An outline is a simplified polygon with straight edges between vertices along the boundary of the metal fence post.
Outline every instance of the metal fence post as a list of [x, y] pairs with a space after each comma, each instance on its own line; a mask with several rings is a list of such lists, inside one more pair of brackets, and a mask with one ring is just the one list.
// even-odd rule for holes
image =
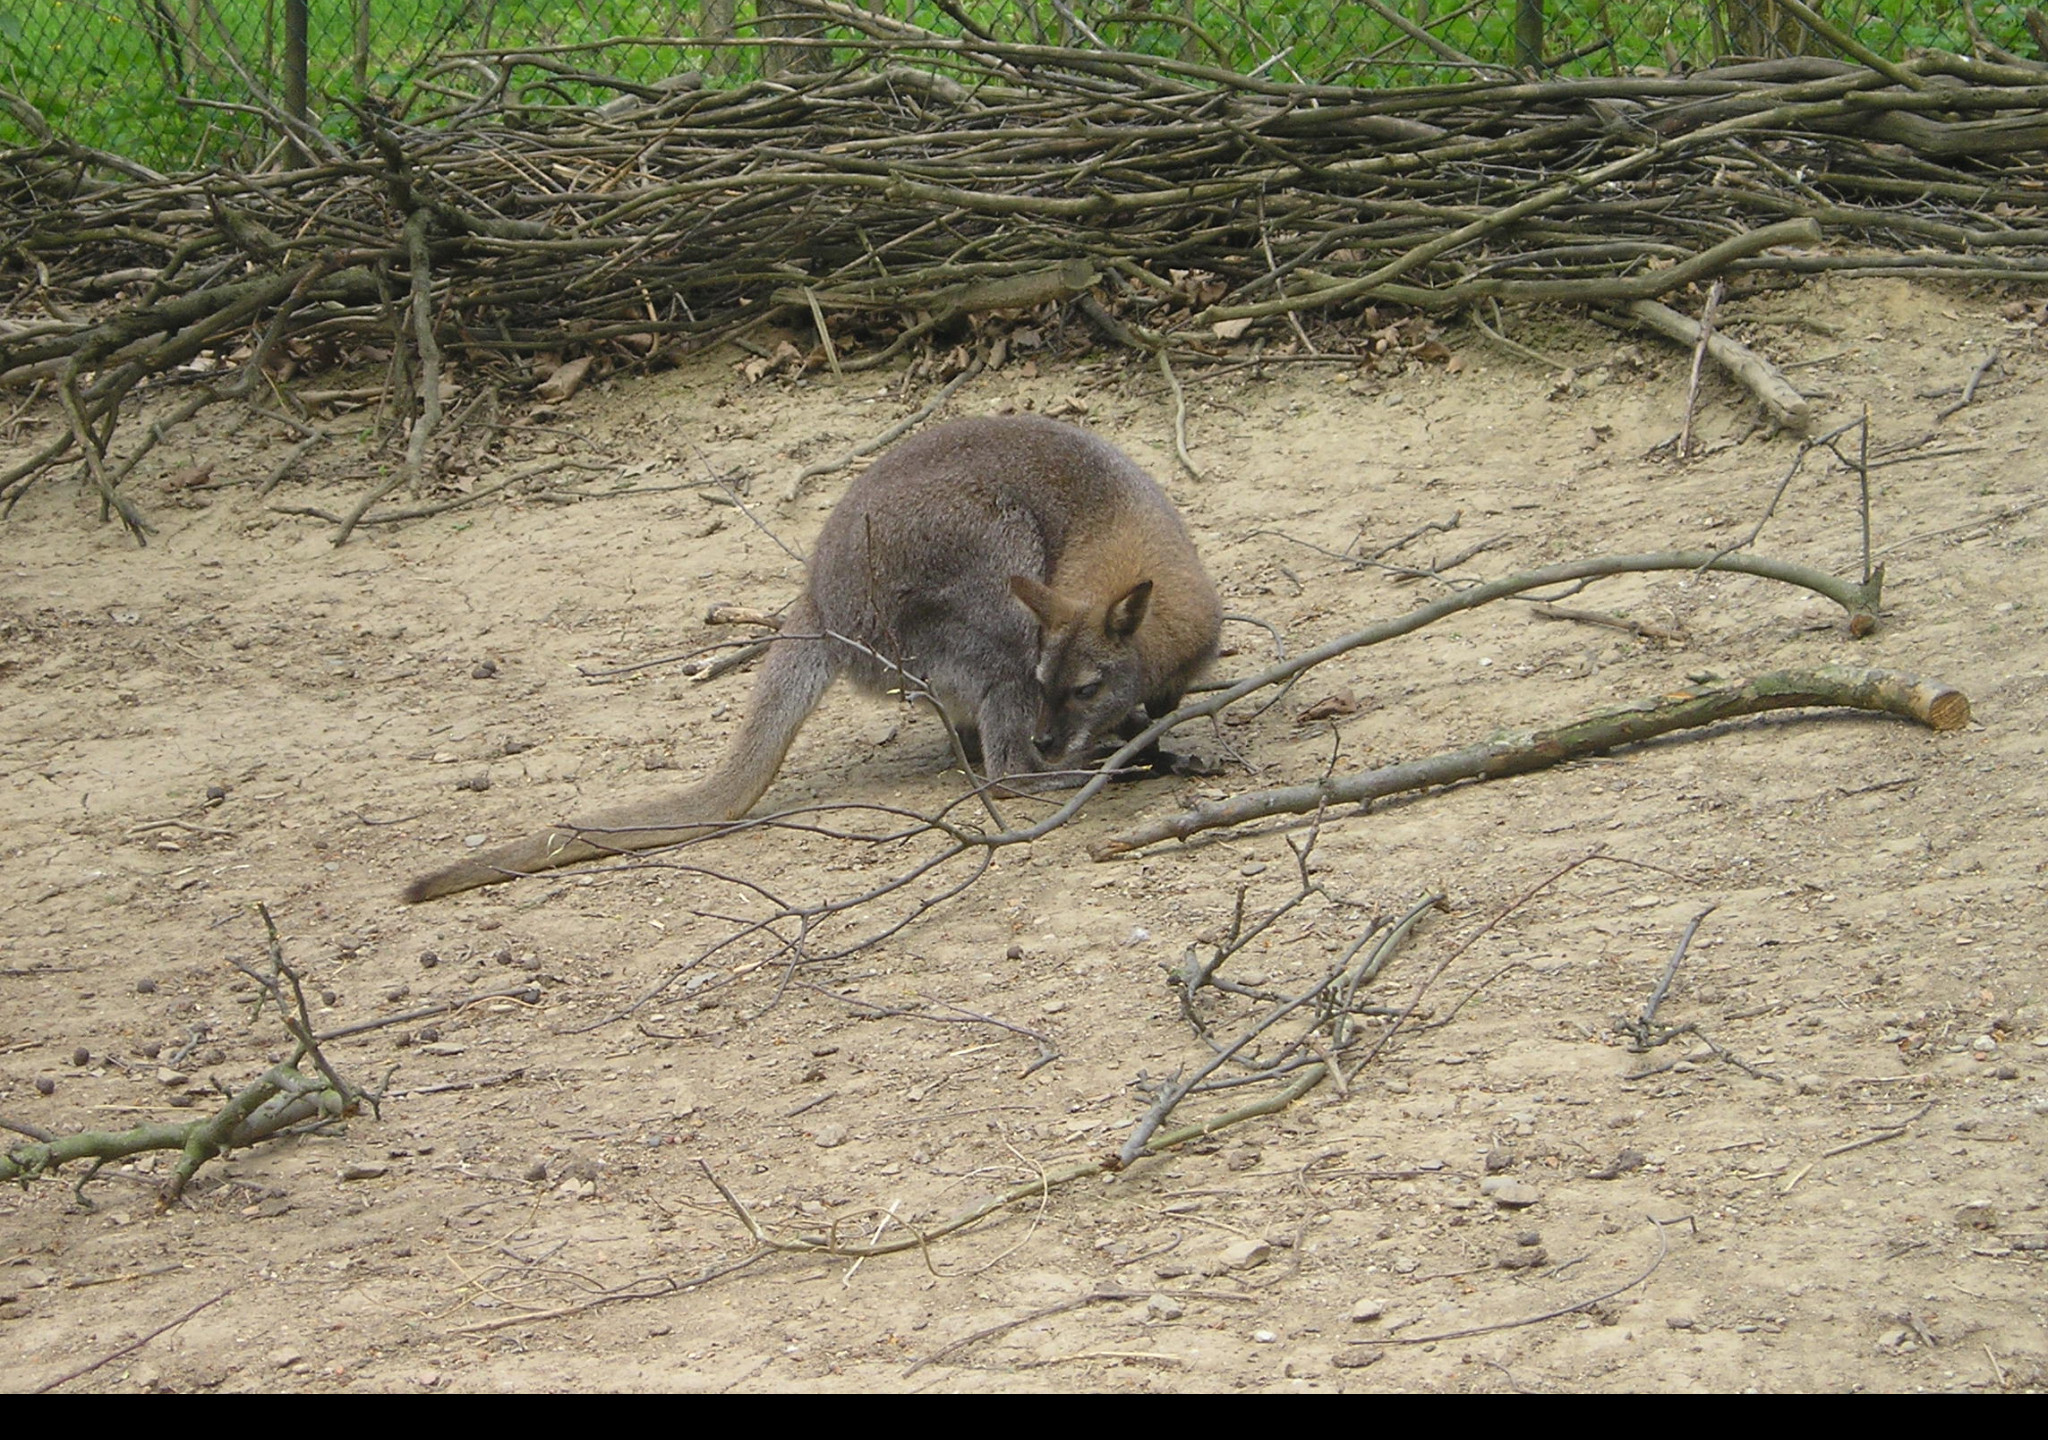
[[1533, 70], [1541, 66], [1544, 46], [1545, 19], [1543, 0], [1516, 0], [1514, 28], [1516, 64]]
[[352, 57], [352, 69], [353, 87], [359, 100], [367, 94], [369, 86], [369, 59], [371, 43], [371, 0], [356, 0]]
[[[299, 125], [307, 124], [308, 115], [308, 0], [285, 0], [284, 91], [285, 111]], [[288, 137], [291, 151], [301, 165], [311, 164], [311, 157], [293, 134]]]

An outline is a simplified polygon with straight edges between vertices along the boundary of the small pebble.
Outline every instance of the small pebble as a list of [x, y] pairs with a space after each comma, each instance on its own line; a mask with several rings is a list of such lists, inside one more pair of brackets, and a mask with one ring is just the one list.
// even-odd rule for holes
[[1017, 943], [1013, 943], [1008, 946], [1006, 953], [1006, 959], [1013, 961], [1022, 960], [1025, 955], [1023, 947]]
[[158, 1058], [162, 1050], [161, 1042], [152, 1041], [144, 1044], [139, 1048], [139, 1053], [145, 1058], [152, 1060]]
[[1524, 1209], [1538, 1204], [1542, 1196], [1537, 1188], [1524, 1182], [1503, 1177], [1490, 1177], [1481, 1183], [1482, 1194], [1490, 1196], [1498, 1208], [1510, 1210]]
[[546, 1159], [535, 1159], [526, 1169], [523, 1174], [523, 1178], [530, 1183], [545, 1183], [549, 1177], [549, 1168]]
[[819, 1127], [814, 1136], [814, 1142], [820, 1148], [835, 1148], [845, 1143], [849, 1137], [848, 1127], [838, 1123], [827, 1123]]
[[1359, 1323], [1371, 1322], [1381, 1319], [1385, 1312], [1385, 1302], [1377, 1298], [1364, 1298], [1356, 1302], [1350, 1313], [1349, 1320]]
[[1149, 1297], [1145, 1307], [1147, 1318], [1156, 1321], [1169, 1321], [1181, 1319], [1185, 1312], [1183, 1306], [1171, 1297], [1162, 1293], [1154, 1293]]
[[498, 668], [495, 661], [487, 658], [475, 665], [471, 672], [471, 678], [478, 679], [487, 679], [494, 678], [498, 673]]
[[1219, 1259], [1224, 1268], [1235, 1270], [1254, 1268], [1266, 1262], [1271, 1256], [1271, 1246], [1262, 1240], [1243, 1240], [1226, 1247], [1221, 1253]]
[[1995, 1205], [1987, 1200], [1974, 1200], [1961, 1205], [1953, 1214], [1957, 1224], [1966, 1228], [1990, 1232], [1998, 1228], [2000, 1216]]
[[136, 982], [136, 993], [146, 995], [157, 993], [157, 982], [150, 978], [145, 978]]
[[217, 804], [225, 800], [229, 792], [227, 787], [219, 784], [212, 784], [207, 787], [205, 792], [206, 798], [209, 803]]
[[488, 773], [476, 773], [459, 778], [454, 787], [459, 791], [463, 791], [480, 793], [488, 791], [491, 787], [491, 781]]
[[1253, 1332], [1251, 1338], [1255, 1343], [1264, 1344], [1276, 1343], [1279, 1338], [1276, 1332], [1266, 1329], [1261, 1329]]
[[1384, 1358], [1384, 1352], [1381, 1348], [1372, 1346], [1354, 1346], [1338, 1352], [1332, 1357], [1331, 1364], [1337, 1369], [1362, 1369], [1377, 1363]]

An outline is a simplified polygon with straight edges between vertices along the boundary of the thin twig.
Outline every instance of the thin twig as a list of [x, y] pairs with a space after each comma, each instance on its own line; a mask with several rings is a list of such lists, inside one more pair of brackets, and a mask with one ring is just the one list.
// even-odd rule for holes
[[1678, 448], [1678, 458], [1682, 461], [1692, 458], [1692, 432], [1704, 363], [1714, 330], [1718, 309], [1726, 289], [1725, 280], [1715, 279], [1697, 322], [1697, 339], [1693, 349]]
[[1979, 386], [1990, 371], [2000, 366], [2002, 358], [2000, 350], [1993, 348], [1974, 369], [1959, 398], [1953, 403], [1937, 412], [1935, 419], [1936, 423], [1941, 423], [1973, 403]]
[[1719, 906], [1717, 902], [1707, 906], [1695, 915], [1686, 926], [1670, 959], [1637, 1018], [1628, 1028], [1631, 1040], [1631, 1049], [1640, 1053], [1663, 1041], [1663, 1037], [1656, 1037], [1655, 1014], [1667, 996], [1678, 969], [1700, 925]]
[[1155, 352], [1158, 367], [1169, 387], [1175, 401], [1174, 427], [1175, 456], [1190, 478], [1200, 482], [1205, 477], [1189, 456], [1186, 441], [1186, 406], [1184, 392], [1172, 364], [1168, 348], [1162, 344]]
[[1460, 1339], [1533, 1325], [1583, 1312], [1618, 1296], [1648, 1280], [1668, 1255], [1668, 1241], [1664, 1232], [1665, 1225], [1679, 1222], [1650, 1220], [1660, 1240], [1657, 1253], [1639, 1274], [1598, 1294], [1549, 1310], [1516, 1319], [1446, 1331], [1378, 1337], [1365, 1337], [1356, 1342], [1369, 1345], [1417, 1345]]
[[876, 453], [929, 418], [945, 405], [958, 390], [981, 373], [984, 362], [978, 355], [962, 372], [946, 385], [927, 404], [877, 435], [832, 460], [816, 462], [806, 467], [793, 477], [784, 493], [784, 502], [796, 500], [806, 480], [847, 468], [863, 457]]
[[70, 1381], [80, 1378], [141, 1349], [156, 1338], [184, 1324], [205, 1310], [234, 1292], [231, 1287], [195, 1305], [172, 1320], [152, 1330], [135, 1340], [93, 1361], [36, 1386], [29, 1394], [47, 1394]]

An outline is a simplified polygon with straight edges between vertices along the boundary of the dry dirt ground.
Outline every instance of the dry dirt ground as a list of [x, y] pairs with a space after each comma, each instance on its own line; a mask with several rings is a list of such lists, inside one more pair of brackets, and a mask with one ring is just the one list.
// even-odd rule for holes
[[[920, 852], [804, 831], [757, 829], [655, 864], [544, 878], [407, 909], [398, 883], [478, 843], [685, 777], [717, 754], [745, 701], [745, 676], [698, 683], [671, 665], [587, 678], [731, 637], [701, 623], [708, 603], [783, 604], [814, 536], [845, 473], [777, 502], [792, 472], [876, 434], [931, 393], [874, 377], [746, 380], [731, 360], [593, 386], [481, 465], [481, 480], [558, 452], [566, 481], [637, 492], [578, 504], [491, 503], [330, 547], [328, 526], [265, 503], [344, 507], [386, 464], [349, 438], [270, 498], [172, 483], [201, 460], [219, 481], [261, 479], [294, 438], [268, 421], [220, 419], [169, 442], [137, 487], [162, 532], [140, 552], [65, 483], [45, 482], [0, 531], [0, 1116], [59, 1131], [189, 1118], [284, 1052], [229, 958], [261, 959], [266, 902], [329, 1027], [525, 982], [538, 992], [334, 1041], [331, 1058], [362, 1083], [390, 1082], [381, 1113], [208, 1164], [181, 1205], [155, 1213], [164, 1156], [107, 1166], [78, 1202], [63, 1178], [0, 1192], [0, 1387], [37, 1387], [223, 1298], [68, 1389], [453, 1390], [2001, 1390], [2048, 1385], [2048, 771], [2045, 766], [2048, 353], [2039, 301], [1864, 280], [1741, 300], [1725, 323], [1788, 366], [1831, 424], [1871, 406], [1877, 447], [1909, 446], [1873, 472], [1875, 543], [1888, 569], [1882, 628], [1858, 641], [1815, 595], [1741, 576], [1623, 578], [1573, 601], [1655, 625], [1666, 641], [1495, 606], [1326, 664], [1270, 709], [1183, 739], [1222, 773], [1121, 786], [942, 905], [953, 870], [813, 931], [820, 954], [910, 916], [879, 944], [790, 970], [760, 933], [704, 954], [765, 903], [715, 870], [802, 905], [861, 893]], [[1069, 409], [1141, 458], [1178, 498], [1231, 609], [1267, 621], [1295, 650], [1411, 607], [1444, 587], [1342, 561], [1459, 514], [1400, 555], [1477, 577], [1603, 552], [1724, 544], [1748, 533], [1798, 448], [1721, 377], [1706, 380], [1692, 463], [1673, 462], [1689, 357], [1571, 319], [1521, 333], [1573, 375], [1446, 333], [1454, 364], [1278, 365], [1189, 382], [1188, 441], [1205, 479], [1177, 474], [1162, 382], [1125, 358], [1018, 361], [965, 387], [950, 410]], [[1897, 667], [1963, 688], [1977, 718], [1952, 735], [1865, 715], [1765, 717], [1532, 776], [1326, 817], [1310, 854], [1322, 889], [1225, 970], [1269, 991], [1304, 985], [1376, 914], [1446, 892], [1368, 999], [1421, 1011], [1352, 1085], [883, 1259], [775, 1255], [693, 1289], [672, 1289], [752, 1248], [713, 1173], [773, 1236], [891, 1237], [1122, 1141], [1157, 1078], [1206, 1057], [1165, 978], [1197, 936], [1294, 893], [1299, 825], [1091, 864], [1089, 841], [1195, 798], [1423, 753], [1721, 676], [1830, 662]], [[839, 691], [798, 741], [769, 807], [841, 801], [933, 811], [961, 792], [933, 719]], [[1817, 453], [1792, 484], [1758, 549], [1850, 573], [1860, 551], [1852, 474]], [[1623, 1042], [1691, 918], [1711, 906], [1657, 1018], [1697, 1029], [1643, 1055]], [[1266, 632], [1233, 625], [1223, 675], [1265, 664]], [[52, 417], [30, 413], [5, 436], [6, 457], [42, 442]], [[2002, 354], [1970, 406], [1940, 418], [1989, 350]], [[1230, 1035], [1249, 1002], [1211, 993], [1201, 1013]], [[745, 487], [753, 524], [710, 479]]]

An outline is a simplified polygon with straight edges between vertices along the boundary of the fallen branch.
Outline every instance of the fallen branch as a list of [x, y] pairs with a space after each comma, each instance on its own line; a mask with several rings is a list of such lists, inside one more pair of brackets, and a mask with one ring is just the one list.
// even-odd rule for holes
[[1688, 345], [1703, 344], [1706, 352], [1754, 394], [1779, 423], [1796, 433], [1804, 431], [1813, 420], [1812, 406], [1775, 367], [1747, 347], [1719, 331], [1708, 331], [1701, 324], [1658, 302], [1646, 299], [1633, 301], [1626, 306], [1626, 315], [1663, 335]]
[[1548, 731], [1520, 732], [1431, 757], [1306, 784], [1247, 793], [1137, 825], [1091, 847], [1091, 858], [1101, 861], [1154, 844], [1282, 814], [1305, 814], [1340, 805], [1362, 804], [1396, 794], [1474, 779], [1494, 779], [1536, 771], [1664, 734], [1778, 709], [1832, 706], [1892, 714], [1946, 732], [1968, 724], [1970, 703], [1962, 693], [1938, 682], [1884, 670], [1833, 666], [1811, 671], [1772, 672], [1735, 687], [1681, 692], [1594, 716]]
[[[0, 1156], [0, 1181], [29, 1182], [76, 1161], [92, 1162], [72, 1190], [77, 1200], [89, 1207], [82, 1190], [107, 1162], [150, 1151], [176, 1151], [181, 1158], [157, 1192], [159, 1209], [175, 1204], [198, 1169], [213, 1157], [313, 1125], [325, 1125], [355, 1112], [368, 1096], [342, 1079], [324, 1057], [312, 1032], [299, 975], [284, 962], [279, 936], [265, 906], [257, 908], [268, 932], [271, 963], [268, 973], [238, 964], [258, 985], [297, 1044], [290, 1060], [268, 1068], [209, 1117], [180, 1124], [148, 1124], [117, 1132], [85, 1131], [16, 1147]], [[312, 1074], [297, 1068], [310, 1060]]]

